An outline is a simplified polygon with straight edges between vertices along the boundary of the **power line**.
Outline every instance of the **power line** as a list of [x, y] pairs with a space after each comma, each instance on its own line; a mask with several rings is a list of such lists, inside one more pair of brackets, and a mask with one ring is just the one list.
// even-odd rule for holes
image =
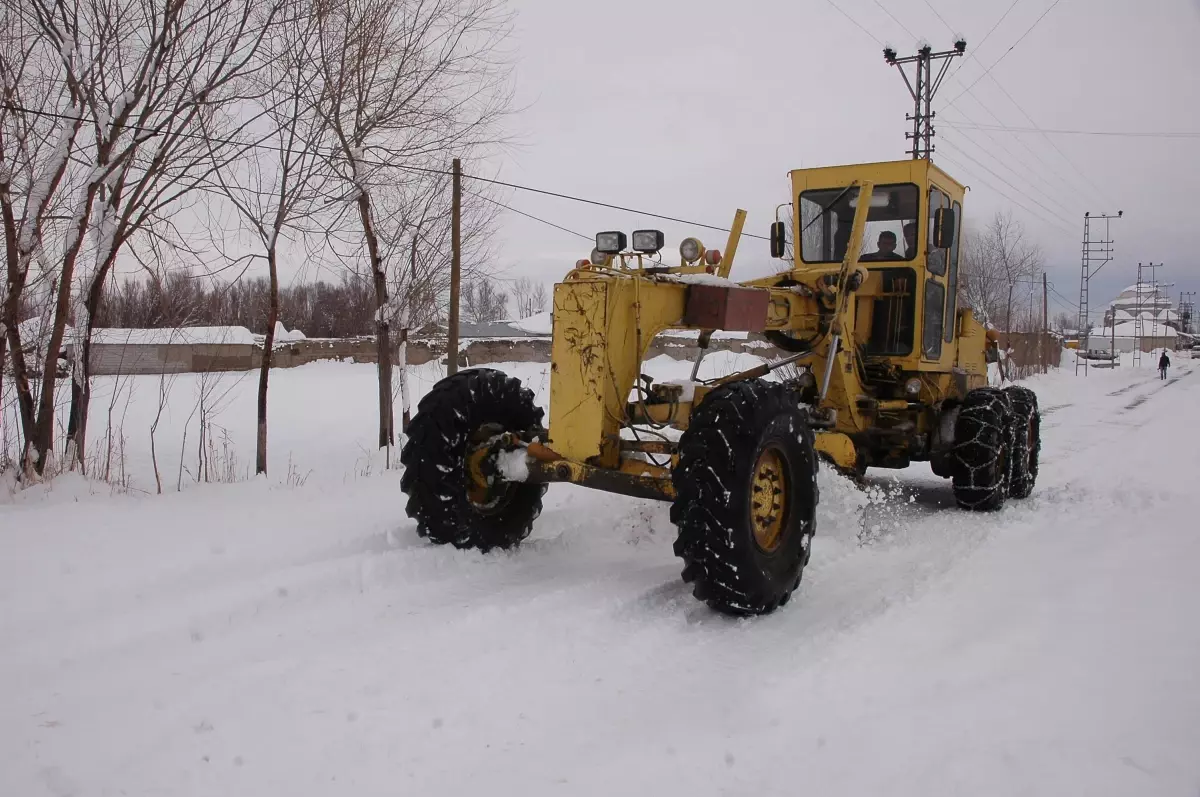
[[1010, 156], [1012, 161], [1028, 169], [1035, 175], [1034, 180], [1020, 173], [1006, 161], [994, 155], [988, 148], [969, 136], [967, 132], [963, 130], [962, 134], [966, 140], [973, 144], [998, 163], [1002, 167], [1042, 195], [1045, 199], [1067, 215], [1071, 215], [1071, 210], [1064, 205], [1048, 191], [1038, 186], [1036, 182], [1038, 178], [1037, 171], [1019, 158], [1001, 142], [997, 140], [986, 131], [982, 131], [994, 144]]
[[[1074, 233], [1059, 225], [1052, 223], [1043, 216], [1033, 211], [1025, 205], [981, 178], [977, 181], [998, 194], [1002, 197], [1028, 213], [1035, 218], [1060, 231], [1074, 236]], [[971, 171], [970, 169], [943, 154], [938, 158], [949, 162], [966, 171]]]
[[[1052, 166], [1022, 138], [1018, 137], [1018, 143], [1052, 174], [1058, 179], [1071, 195], [1077, 194], [1078, 190], [1056, 169]], [[1102, 195], [1104, 195], [1104, 191], [1094, 184], [1049, 138], [1044, 136], [1055, 150], [1068, 164], [1074, 171], [1082, 177], [1085, 183]], [[971, 92], [977, 80], [955, 97], [955, 101], [965, 94], [970, 94], [979, 106], [993, 119], [1003, 127], [1003, 122], [987, 103], [986, 104]], [[984, 75], [989, 77], [1031, 124], [1037, 126], [1031, 118], [1004, 87], [991, 71], [990, 66]], [[1058, 0], [1057, 0], [1041, 14], [1034, 23], [1001, 57], [1002, 58], [1024, 39], [1057, 4]], [[1019, 0], [1014, 0], [1005, 13], [992, 27], [984, 38], [984, 43], [998, 27], [1013, 9]], [[989, 134], [988, 139], [995, 141], [994, 137]], [[993, 65], [999, 63], [1000, 58]], [[960, 114], [967, 115], [960, 110]], [[978, 51], [977, 47], [973, 52]]]
[[1187, 139], [1200, 138], [1200, 132], [1131, 132], [1109, 131], [1066, 129], [1052, 129], [1032, 127], [1012, 127], [1001, 125], [989, 125], [970, 122], [966, 124], [951, 120], [941, 123], [954, 128], [1013, 133], [1018, 134], [1029, 133], [1065, 135], [1078, 135], [1105, 136], [1127, 138], [1172, 138]]
[[[1070, 195], [1080, 194], [1080, 189], [1049, 161], [1045, 158], [1022, 137], [1017, 137], [1017, 141], [1041, 166], [1047, 172], [1054, 177]], [[993, 119], [999, 124], [1003, 125], [1002, 121], [989, 105], [973, 94], [968, 95]], [[993, 82], [997, 79], [992, 75]], [[958, 113], [963, 113], [960, 107]]]
[[[1085, 182], [1103, 198], [1112, 205], [1121, 204], [1116, 202], [1099, 186], [1086, 175], [1058, 146], [1048, 135], [1042, 134], [1043, 139], [1065, 160], [1072, 169], [1083, 178]], [[1031, 126], [1037, 127], [1037, 123], [1033, 119], [1007, 90], [993, 76], [992, 81], [1027, 120]]]
[[[944, 142], [953, 146], [957, 149], [959, 154], [968, 159], [987, 171], [995, 177], [1003, 182], [1015, 191], [1021, 192], [1021, 189], [1011, 183], [991, 169], [964, 151], [953, 142], [943, 139]], [[1033, 197], [1026, 194], [1024, 196], [1036, 204], [1059, 221], [1069, 225], [1069, 221]]]
[[826, 2], [848, 20], [876, 42], [880, 47], [884, 46], [883, 42], [866, 28], [851, 17], [848, 13], [843, 10], [832, 0], [826, 0]]
[[992, 69], [996, 66], [1018, 45], [1023, 41], [1042, 20], [1047, 15], [1062, 1], [1060, 0], [1055, 0], [1020, 37], [973, 82], [948, 102], [946, 108], [952, 107], [954, 103], [964, 94], [970, 91], [978, 82], [991, 73]]
[[[462, 178], [605, 208], [633, 214], [721, 232], [730, 232], [730, 229], [663, 214], [646, 211], [525, 185], [463, 173]], [[249, 143], [230, 139], [207, 137], [200, 134], [176, 131], [174, 135], [208, 142], [268, 150], [288, 154], [299, 154], [303, 151], [274, 146], [260, 142]], [[404, 171], [449, 176], [454, 175], [451, 170], [392, 163], [388, 163], [363, 158], [356, 161], [363, 165], [398, 169]], [[45, 111], [4, 103], [3, 107], [9, 110], [71, 121], [79, 121], [80, 117]], [[124, 129], [162, 135], [161, 131], [136, 125], [122, 125]], [[763, 240], [770, 240], [765, 236], [743, 233], [745, 237]], [[325, 155], [338, 155], [336, 151], [328, 150]]]
[[918, 37], [910, 30], [885, 7], [882, 4], [879, 0], [874, 0], [876, 6], [877, 6], [896, 24], [915, 41]]
[[971, 53], [968, 54], [949, 77], [956, 78], [959, 71], [974, 57], [999, 26], [1021, 0], [1014, 0], [1004, 13], [992, 26], [985, 35], [978, 45], [974, 45]]
[[468, 191], [466, 192], [514, 213], [539, 222], [559, 230], [576, 236], [594, 242], [593, 238], [531, 214], [512, 207], [500, 201], [477, 192]]
[[934, 14], [952, 36], [956, 36], [956, 33], [936, 9], [928, 0], [924, 0], [926, 5]]
[[[721, 232], [730, 232], [730, 229], [675, 217], [645, 211], [547, 190], [493, 179], [480, 177], [463, 173], [464, 178], [558, 198], [658, 219]], [[762, 240], [770, 240], [769, 237], [747, 233], [741, 233], [745, 237]]]

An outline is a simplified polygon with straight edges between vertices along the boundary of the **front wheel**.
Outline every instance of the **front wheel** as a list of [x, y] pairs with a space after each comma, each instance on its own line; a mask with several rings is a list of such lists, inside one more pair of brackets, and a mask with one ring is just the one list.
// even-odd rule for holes
[[440, 544], [452, 544], [460, 548], [510, 548], [528, 536], [541, 508], [546, 485], [522, 482], [507, 482], [493, 467], [482, 485], [470, 476], [471, 467], [478, 469], [482, 462], [467, 462], [474, 452], [487, 452], [488, 442], [509, 431], [524, 435], [539, 427], [544, 412], [534, 404], [534, 395], [517, 379], [493, 369], [471, 369], [443, 379], [422, 399], [408, 428], [408, 439], [399, 457], [405, 468], [400, 487], [408, 495], [407, 514], [418, 521], [418, 534]]
[[679, 462], [672, 475], [676, 496], [670, 515], [679, 530], [674, 552], [684, 561], [683, 580], [694, 583], [693, 594], [721, 612], [738, 615], [765, 614], [786, 603], [798, 585], [810, 554], [818, 494], [813, 436], [795, 390], [757, 379], [725, 385], [709, 393], [694, 411], [679, 446]]

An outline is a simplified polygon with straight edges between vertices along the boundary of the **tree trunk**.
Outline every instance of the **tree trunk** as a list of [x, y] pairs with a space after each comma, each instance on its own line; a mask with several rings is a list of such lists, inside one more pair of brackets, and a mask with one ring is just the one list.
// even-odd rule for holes
[[77, 329], [76, 344], [79, 348], [76, 359], [79, 373], [72, 373], [72, 394], [68, 420], [67, 443], [83, 473], [87, 425], [91, 394], [91, 352], [93, 328], [93, 321], [97, 316], [103, 296], [103, 289], [108, 275], [115, 262], [115, 245], [114, 254], [107, 256], [96, 272], [85, 299], [86, 318], [82, 330]]
[[[9, 290], [4, 306], [0, 312], [0, 322], [7, 328], [4, 337], [12, 363], [14, 388], [17, 394], [17, 401], [24, 442], [28, 444], [33, 438], [35, 426], [35, 406], [17, 320], [20, 298], [25, 282], [24, 277], [17, 271], [15, 266], [10, 266], [9, 281]], [[4, 360], [0, 356], [0, 364]]]
[[276, 251], [273, 244], [268, 250], [267, 257], [269, 270], [269, 299], [267, 325], [259, 377], [258, 396], [256, 467], [256, 474], [267, 474], [267, 398], [269, 374], [273, 358], [273, 349], [275, 337], [275, 328], [279, 319], [279, 296]]
[[407, 346], [409, 329], [404, 327], [400, 330], [397, 351], [397, 363], [399, 374], [401, 405], [401, 432], [406, 434], [410, 420], [410, 401], [407, 383]]
[[74, 277], [74, 267], [84, 241], [84, 237], [90, 223], [91, 209], [100, 185], [91, 183], [87, 189], [78, 213], [74, 239], [64, 254], [57, 292], [52, 332], [46, 352], [46, 360], [42, 376], [42, 387], [32, 442], [35, 459], [31, 464], [38, 475], [43, 474], [53, 446], [53, 436], [55, 424], [55, 395], [58, 355], [61, 350], [70, 307], [71, 284]]
[[[389, 323], [385, 320], [380, 320], [377, 324], [377, 339], [379, 390], [379, 448], [394, 446], [393, 422], [392, 381], [392, 370]], [[386, 298], [386, 286], [380, 288], [379, 283], [383, 282], [382, 277], [377, 276], [376, 281], [377, 298], [381, 290]], [[376, 299], [379, 304], [379, 315], [383, 315], [386, 299]]]
[[86, 429], [91, 396], [90, 391], [90, 367], [91, 323], [89, 318], [82, 333], [77, 335], [75, 344], [80, 350], [76, 353], [78, 374], [73, 366], [71, 377], [71, 400], [68, 418], [67, 439], [67, 451], [72, 458], [71, 467], [78, 463], [80, 467], [80, 472], [84, 474], [84, 445], [86, 438]]
[[357, 201], [372, 270], [376, 302], [376, 339], [378, 363], [379, 397], [379, 448], [389, 448], [394, 445], [393, 424], [394, 420], [391, 383], [392, 375], [389, 323], [386, 312], [388, 300], [387, 283], [376, 235], [373, 227], [369, 195], [361, 189]]

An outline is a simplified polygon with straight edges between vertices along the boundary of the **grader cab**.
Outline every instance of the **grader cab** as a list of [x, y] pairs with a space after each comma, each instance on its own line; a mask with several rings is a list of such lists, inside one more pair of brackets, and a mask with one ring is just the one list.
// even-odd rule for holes
[[[630, 496], [668, 501], [678, 532], [675, 550], [696, 596], [724, 613], [766, 613], [789, 601], [810, 555], [818, 494], [816, 475], [820, 459], [860, 481], [868, 467], [903, 468], [927, 460], [935, 473], [951, 479], [958, 505], [971, 510], [997, 510], [1008, 497], [1028, 497], [1036, 480], [1040, 429], [1036, 396], [1024, 387], [988, 388], [987, 367], [995, 352], [995, 337], [956, 299], [964, 187], [926, 159], [792, 171], [787, 216], [771, 225], [771, 255], [789, 260], [779, 274], [738, 283], [730, 280], [746, 214], [738, 210], [723, 252], [707, 249], [694, 237], [682, 242], [679, 265], [663, 264], [661, 231], [600, 232], [590, 259], [579, 261], [554, 291], [549, 425], [520, 381], [492, 369], [471, 369], [444, 379], [421, 401], [402, 454], [408, 513], [430, 541], [483, 550], [512, 547], [529, 534], [549, 483], [568, 482]], [[760, 332], [784, 354], [755, 368], [706, 381], [696, 380], [700, 359], [714, 330]], [[697, 357], [691, 380], [656, 384], [640, 367], [656, 334], [677, 329], [698, 331]]]

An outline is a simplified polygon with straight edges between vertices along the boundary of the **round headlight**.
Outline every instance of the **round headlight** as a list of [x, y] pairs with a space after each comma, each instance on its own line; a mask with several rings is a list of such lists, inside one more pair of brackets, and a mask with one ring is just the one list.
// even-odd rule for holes
[[609, 263], [613, 256], [609, 253], [601, 252], [598, 248], [594, 248], [590, 255], [590, 262], [594, 265], [605, 265]]
[[695, 263], [704, 253], [704, 249], [703, 244], [696, 238], [690, 237], [685, 239], [680, 245], [679, 249], [682, 259], [688, 263]]
[[919, 395], [921, 384], [920, 378], [912, 378], [907, 381], [905, 385], [905, 390], [908, 395], [916, 397], [915, 396]]

